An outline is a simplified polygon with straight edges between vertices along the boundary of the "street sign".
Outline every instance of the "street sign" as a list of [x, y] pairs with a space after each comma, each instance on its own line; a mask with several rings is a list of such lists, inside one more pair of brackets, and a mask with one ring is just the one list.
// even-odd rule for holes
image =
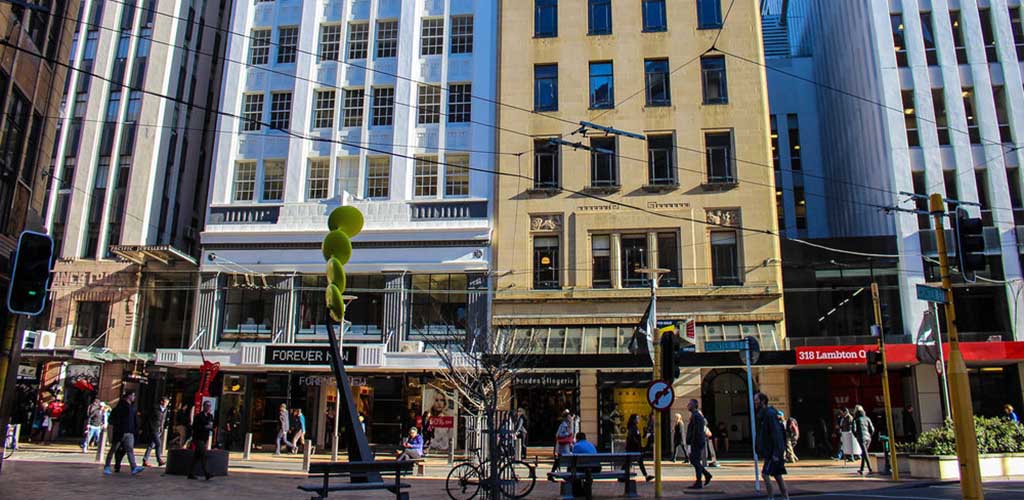
[[655, 380], [649, 386], [647, 392], [647, 398], [648, 402], [653, 409], [663, 412], [668, 411], [675, 398], [674, 391], [671, 385], [662, 380]]
[[[761, 349], [758, 341], [753, 336], [749, 336], [745, 339], [748, 344], [748, 349], [750, 356], [750, 362], [754, 364], [758, 362], [760, 354]], [[745, 357], [741, 351], [741, 362], [745, 361]]]
[[920, 284], [916, 284], [916, 290], [918, 299], [930, 302], [945, 304], [947, 300], [946, 297], [946, 292], [943, 288], [939, 288]]
[[748, 347], [748, 342], [745, 338], [744, 340], [714, 341], [705, 342], [705, 351], [710, 352], [745, 351]]

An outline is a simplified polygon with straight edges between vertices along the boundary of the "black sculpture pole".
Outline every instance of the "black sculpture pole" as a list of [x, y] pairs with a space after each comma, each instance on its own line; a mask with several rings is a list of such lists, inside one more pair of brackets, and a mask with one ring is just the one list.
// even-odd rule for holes
[[[332, 354], [331, 359], [331, 366], [336, 380], [338, 391], [338, 397], [344, 397], [344, 406], [348, 421], [346, 436], [349, 461], [373, 461], [374, 457], [359, 418], [347, 376], [345, 372], [340, 343], [334, 334], [334, 324], [328, 313], [327, 324], [327, 332]], [[380, 482], [381, 478], [378, 472], [368, 472], [365, 476], [365, 482]], [[358, 482], [357, 477], [353, 476], [353, 482]], [[344, 325], [338, 323], [340, 329]], [[341, 418], [340, 414], [334, 418]]]

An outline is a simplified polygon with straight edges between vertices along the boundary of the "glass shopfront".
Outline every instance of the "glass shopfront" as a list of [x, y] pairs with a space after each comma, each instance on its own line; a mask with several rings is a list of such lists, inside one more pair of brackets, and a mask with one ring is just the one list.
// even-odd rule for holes
[[652, 374], [648, 372], [622, 372], [604, 373], [598, 372], [598, 448], [602, 451], [622, 452], [625, 448], [626, 426], [631, 415], [636, 414], [640, 421], [640, 428], [644, 429], [650, 416], [651, 408], [646, 399], [646, 390], [651, 381]]
[[513, 408], [524, 408], [528, 423], [528, 446], [553, 446], [562, 411], [567, 409], [575, 415], [579, 415], [579, 378], [576, 372], [564, 373], [532, 373], [519, 375], [513, 382]]

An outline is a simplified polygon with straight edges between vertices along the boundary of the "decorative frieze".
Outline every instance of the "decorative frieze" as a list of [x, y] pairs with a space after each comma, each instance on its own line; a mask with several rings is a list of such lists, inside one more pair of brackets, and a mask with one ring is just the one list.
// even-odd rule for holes
[[561, 230], [563, 222], [563, 218], [561, 214], [535, 214], [531, 216], [531, 231], [557, 231]]
[[706, 209], [706, 219], [708, 223], [716, 226], [737, 227], [741, 225], [740, 209], [736, 208], [730, 208], [726, 209]]

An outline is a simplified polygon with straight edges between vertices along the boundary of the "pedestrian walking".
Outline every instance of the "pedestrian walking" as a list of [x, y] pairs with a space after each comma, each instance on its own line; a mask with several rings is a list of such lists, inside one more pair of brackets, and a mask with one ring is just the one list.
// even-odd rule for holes
[[[800, 435], [799, 426], [796, 418], [791, 416], [785, 420], [785, 426], [786, 448], [785, 459], [787, 463], [794, 463], [800, 461], [795, 452], [795, 448], [798, 443]], [[783, 415], [781, 411], [779, 415]]]
[[215, 426], [215, 420], [212, 411], [212, 403], [204, 400], [201, 412], [193, 418], [192, 435], [193, 455], [188, 470], [188, 479], [198, 479], [195, 475], [195, 468], [197, 464], [201, 465], [206, 480], [209, 481], [211, 476], [207, 466], [207, 447], [212, 433]]
[[1004, 412], [1004, 418], [1009, 421], [1016, 423], [1019, 423], [1019, 419], [1017, 415], [1014, 410], [1013, 406], [1009, 404], [1005, 404], [1003, 408]]
[[49, 417], [49, 427], [47, 437], [44, 442], [52, 442], [60, 437], [61, 423], [66, 407], [61, 393], [57, 392], [54, 401], [50, 403], [47, 409], [47, 414]]
[[695, 471], [696, 482], [687, 489], [701, 489], [711, 482], [712, 476], [706, 469], [704, 463], [709, 432], [707, 428], [706, 419], [700, 411], [697, 399], [692, 399], [688, 402], [687, 409], [691, 412], [691, 416], [687, 431], [687, 441], [690, 447], [690, 453], [689, 460]]
[[843, 457], [847, 463], [859, 459], [861, 452], [861, 448], [857, 439], [854, 434], [854, 417], [847, 408], [843, 408], [839, 420], [839, 427], [841, 435], [842, 449]]
[[707, 467], [719, 467], [720, 465], [717, 460], [717, 447], [715, 443], [714, 435], [707, 421], [705, 419], [705, 435], [707, 439], [707, 444], [705, 452], [705, 463]]
[[686, 455], [687, 455], [685, 447], [685, 424], [683, 420], [682, 414], [676, 412], [673, 427], [672, 441], [673, 443], [672, 462], [676, 461], [678, 456], [681, 455], [684, 457], [684, 461], [688, 461]]
[[302, 441], [302, 445], [305, 446], [305, 441], [304, 437], [306, 432], [305, 417], [301, 409], [296, 408], [292, 410], [293, 417], [292, 422], [294, 425], [294, 435], [292, 441], [292, 445], [293, 453], [296, 453], [299, 448], [299, 441]]
[[153, 410], [150, 416], [148, 430], [150, 439], [144, 454], [142, 463], [143, 467], [149, 467], [148, 460], [151, 451], [155, 451], [155, 456], [159, 466], [164, 466], [163, 453], [163, 440], [169, 421], [167, 417], [170, 411], [169, 406], [169, 398], [165, 396], [160, 398], [159, 404]]
[[854, 413], [855, 415], [855, 433], [861, 452], [860, 457], [861, 461], [860, 465], [859, 474], [864, 475], [865, 465], [869, 474], [873, 473], [870, 462], [868, 458], [868, 451], [871, 443], [872, 437], [875, 432], [875, 428], [872, 422], [861, 405], [856, 405]]
[[281, 450], [281, 445], [283, 444], [290, 449], [294, 449], [288, 438], [290, 427], [290, 416], [288, 412], [287, 405], [282, 403], [279, 408], [278, 423], [278, 431], [275, 443], [275, 456], [280, 456]]
[[521, 407], [517, 409], [514, 429], [516, 437], [519, 441], [520, 453], [520, 459], [525, 460], [527, 456], [528, 423], [528, 419], [524, 408]]
[[769, 500], [775, 499], [771, 479], [775, 479], [783, 499], [790, 500], [783, 476], [787, 473], [784, 460], [785, 444], [785, 432], [777, 410], [769, 405], [769, 397], [765, 394], [760, 392], [755, 395], [755, 407], [757, 427], [757, 440], [756, 445], [757, 455], [763, 459], [762, 474]]
[[424, 438], [419, 433], [417, 427], [411, 427], [408, 432], [408, 437], [404, 439], [402, 443], [403, 449], [397, 460], [415, 460], [423, 457]]
[[110, 421], [112, 429], [111, 435], [113, 444], [106, 457], [103, 472], [106, 476], [112, 474], [111, 467], [111, 460], [116, 456], [115, 469], [119, 471], [122, 458], [127, 454], [132, 476], [144, 470], [144, 467], [137, 466], [134, 452], [135, 436], [137, 429], [137, 408], [135, 403], [136, 395], [134, 391], [129, 391], [123, 395], [121, 399], [110, 415]]
[[90, 444], [94, 442], [98, 447], [102, 436], [106, 416], [103, 402], [97, 399], [92, 402], [87, 410], [85, 430], [85, 438], [81, 444], [82, 452], [86, 453]]
[[555, 460], [551, 472], [555, 472], [558, 468], [558, 461], [557, 457], [566, 454], [571, 454], [574, 443], [573, 421], [571, 412], [566, 408], [561, 414], [562, 418], [557, 429], [555, 439]]
[[916, 442], [917, 436], [916, 420], [914, 414], [914, 407], [911, 405], [907, 405], [903, 414], [902, 423], [903, 421], [903, 433], [906, 441], [911, 443]]
[[627, 421], [627, 431], [625, 447], [625, 452], [636, 452], [641, 454], [637, 461], [640, 471], [647, 481], [653, 480], [655, 476], [648, 474], [644, 464], [643, 455], [643, 449], [642, 436], [639, 427], [639, 419], [637, 414], [631, 414]]
[[730, 446], [728, 432], [728, 428], [725, 422], [720, 420], [717, 426], [717, 440], [716, 447], [724, 448], [725, 452], [729, 454], [729, 448]]

